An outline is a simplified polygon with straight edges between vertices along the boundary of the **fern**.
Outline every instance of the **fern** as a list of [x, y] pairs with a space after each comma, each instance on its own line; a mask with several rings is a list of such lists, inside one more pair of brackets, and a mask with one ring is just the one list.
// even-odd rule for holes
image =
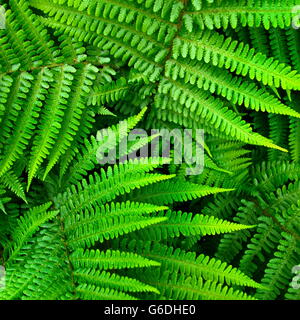
[[[0, 300], [138, 300], [142, 299], [251, 300], [300, 299], [299, 291], [292, 287], [293, 269], [300, 261], [299, 241], [300, 237], [300, 166], [300, 111], [298, 105], [300, 85], [299, 35], [292, 25], [296, 1], [242, 0], [89, 0], [0, 0], [0, 4], [6, 10], [6, 26], [0, 32], [0, 259], [6, 271], [6, 287], [0, 289]], [[192, 165], [186, 162], [177, 165], [174, 149], [168, 156], [152, 155], [150, 143], [161, 137], [150, 129], [191, 129], [190, 158], [195, 160], [194, 154], [199, 146], [203, 152], [203, 172], [196, 176], [186, 174]], [[138, 126], [150, 135], [129, 141], [127, 150], [116, 151]], [[204, 141], [197, 138], [194, 129], [204, 129]], [[171, 142], [170, 148], [180, 145], [176, 135]], [[148, 155], [137, 156], [141, 150], [148, 151]], [[106, 139], [111, 132], [117, 141]]]

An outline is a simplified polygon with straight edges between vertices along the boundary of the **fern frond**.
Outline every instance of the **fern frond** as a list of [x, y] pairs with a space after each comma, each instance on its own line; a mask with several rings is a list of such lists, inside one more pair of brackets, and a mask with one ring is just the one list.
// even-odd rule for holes
[[150, 185], [134, 193], [133, 191], [132, 199], [139, 201], [147, 202], [156, 204], [165, 205], [173, 204], [175, 202], [182, 202], [199, 198], [212, 194], [216, 194], [216, 193], [232, 191], [231, 189], [227, 189], [217, 188], [207, 186], [203, 186], [179, 180], [172, 180], [164, 182], [158, 184]]
[[188, 252], [178, 248], [176, 249], [153, 242], [131, 241], [124, 246], [123, 242], [121, 245], [142, 255], [151, 259], [158, 260], [161, 264], [161, 268], [172, 273], [182, 273], [188, 276], [201, 277], [204, 279], [227, 284], [228, 285], [234, 284], [242, 286], [248, 286], [258, 288], [262, 287], [237, 269], [219, 260], [212, 258], [211, 260], [209, 257], [202, 254], [197, 256], [195, 252]]
[[18, 254], [24, 244], [40, 227], [44, 223], [55, 217], [58, 213], [58, 211], [48, 211], [52, 203], [49, 203], [42, 206], [35, 208], [33, 208], [26, 213], [23, 217], [20, 217], [19, 224], [15, 229], [12, 235], [14, 241], [12, 247], [6, 247], [4, 253], [7, 257], [9, 252], [11, 253], [9, 257], [11, 260]]
[[284, 105], [277, 99], [262, 88], [258, 88], [254, 83], [247, 82], [241, 78], [234, 77], [227, 71], [220, 73], [220, 71], [217, 67], [213, 67], [207, 64], [196, 62], [192, 60], [182, 59], [175, 60], [169, 59], [166, 64], [166, 76], [170, 77], [174, 80], [181, 78], [193, 85], [195, 84], [199, 89], [203, 89], [222, 96], [235, 104], [240, 105], [244, 104], [246, 108], [250, 108], [257, 111], [264, 111], [270, 113], [289, 115], [299, 118], [300, 117], [299, 113]]
[[291, 281], [291, 271], [294, 266], [296, 266], [299, 260], [299, 254], [300, 254], [298, 242], [295, 238], [288, 234], [283, 234], [283, 239], [279, 243], [278, 249], [274, 254], [274, 258], [270, 260], [265, 271], [265, 274], [262, 280], [262, 284], [267, 288], [265, 290], [261, 289], [258, 290], [256, 296], [258, 299], [265, 300], [274, 300], [280, 293], [283, 289], [287, 289]]
[[276, 1], [275, 3], [265, 0], [258, 2], [250, 0], [245, 0], [241, 1], [237, 0], [224, 0], [220, 1], [204, 1], [201, 6], [200, 1], [193, 1], [193, 7], [191, 11], [188, 11], [184, 17], [188, 30], [192, 32], [194, 24], [202, 29], [206, 28], [210, 29], [219, 28], [226, 28], [230, 25], [233, 29], [242, 26], [257, 27], [262, 26], [267, 29], [271, 27], [278, 27], [282, 28], [290, 26], [293, 15], [291, 8], [296, 5], [294, 0], [281, 1]]
[[135, 268], [140, 267], [159, 266], [160, 263], [145, 258], [134, 253], [124, 252], [109, 250], [104, 252], [97, 250], [88, 250], [78, 249], [72, 254], [71, 259], [73, 265], [77, 268], [81, 267], [85, 267], [89, 268], [92, 267], [96, 267], [100, 268], [104, 270], [112, 269]]
[[[116, 134], [116, 141], [121, 141], [141, 120], [147, 109], [145, 107], [139, 114], [131, 117], [116, 126], [113, 126], [102, 132], [98, 133], [96, 139], [93, 135], [91, 138], [91, 141], [86, 140], [82, 149], [82, 154], [80, 153], [78, 154], [74, 163], [67, 174], [66, 180], [71, 183], [75, 183], [83, 177], [87, 172], [95, 167], [97, 159], [96, 155], [103, 142], [105, 134], [111, 130]], [[109, 146], [110, 149], [116, 148], [115, 140], [111, 142]]]
[[17, 195], [20, 198], [26, 202], [26, 196], [24, 191], [24, 187], [22, 183], [14, 173], [13, 171], [8, 171], [1, 177], [0, 178], [0, 183]]
[[[96, 243], [103, 242], [106, 240], [112, 239], [117, 237], [152, 225], [166, 220], [168, 218], [160, 217], [146, 217], [136, 214], [129, 214], [131, 208], [123, 207], [121, 212], [117, 212], [108, 210], [103, 212], [97, 210], [93, 213], [92, 209], [79, 217], [75, 226], [71, 224], [69, 228], [65, 229], [68, 235], [68, 243], [71, 249], [86, 246], [91, 247]], [[137, 209], [143, 212], [147, 212], [147, 207], [145, 208], [142, 206]], [[153, 210], [160, 210], [160, 207], [153, 207]]]
[[[151, 159], [148, 164], [141, 161], [133, 160], [135, 161], [130, 161], [126, 164], [117, 165], [108, 168], [107, 173], [101, 168], [101, 175], [96, 174], [89, 176], [88, 181], [84, 180], [75, 187], [74, 185], [63, 194], [59, 195], [56, 199], [57, 206], [61, 208], [63, 214], [69, 215], [80, 211], [87, 207], [89, 207], [93, 204], [102, 204], [112, 200], [117, 196], [123, 194], [128, 193], [132, 190], [149, 184], [158, 182], [173, 178], [175, 175], [165, 175], [153, 173], [147, 173], [160, 165], [159, 162], [155, 164], [151, 163]], [[79, 201], [78, 197], [78, 193], [82, 193]]]
[[147, 234], [139, 233], [139, 237], [146, 240], [158, 240], [176, 237], [182, 235], [186, 237], [190, 236], [199, 235], [203, 236], [208, 235], [213, 235], [238, 231], [245, 229], [251, 228], [253, 226], [238, 224], [216, 218], [212, 216], [206, 216], [198, 214], [194, 215], [192, 213], [188, 213], [179, 211], [177, 212], [173, 212], [170, 210], [165, 213], [159, 213], [155, 216], [162, 217], [166, 217], [169, 219], [160, 223], [149, 228]]
[[170, 79], [166, 79], [160, 83], [160, 93], [167, 95], [169, 94], [175, 101], [177, 100], [192, 113], [196, 112], [197, 116], [202, 116], [212, 126], [233, 139], [236, 139], [245, 142], [269, 147], [278, 149], [282, 151], [286, 150], [275, 145], [269, 140], [256, 133], [253, 132], [249, 124], [242, 120], [240, 116], [237, 116], [234, 112], [224, 105], [223, 101], [214, 98], [204, 91], [197, 90], [191, 85]]
[[237, 74], [244, 76], [248, 75], [251, 80], [255, 79], [261, 82], [265, 85], [273, 86], [277, 88], [281, 87], [284, 89], [298, 90], [300, 87], [300, 77], [298, 73], [289, 66], [279, 62], [273, 58], [269, 58], [263, 54], [251, 49], [248, 44], [239, 43], [216, 33], [212, 33], [207, 31], [202, 31], [204, 32], [193, 34], [193, 37], [185, 35], [181, 37], [177, 37], [174, 41], [173, 56], [176, 60], [180, 55], [184, 58], [189, 57], [193, 60], [203, 61], [206, 63], [210, 63], [220, 68], [224, 67]]
[[138, 300], [138, 299], [128, 294], [111, 289], [99, 287], [92, 285], [82, 284], [77, 287], [77, 291], [79, 295], [79, 297], [85, 300]]
[[92, 284], [97, 285], [115, 290], [119, 289], [125, 292], [148, 292], [159, 293], [155, 287], [150, 286], [135, 279], [127, 277], [121, 276], [104, 271], [100, 271], [92, 269], [77, 269], [74, 275], [76, 280], [80, 283]]
[[87, 64], [79, 67], [74, 75], [75, 82], [70, 92], [70, 98], [67, 103], [68, 107], [64, 114], [64, 116], [61, 125], [61, 129], [57, 137], [57, 142], [51, 152], [49, 156], [48, 164], [45, 172], [44, 177], [45, 178], [49, 172], [56, 163], [61, 154], [65, 152], [68, 147], [70, 147], [73, 140], [73, 136], [75, 135], [79, 128], [81, 115], [86, 103], [85, 99], [89, 93], [92, 82], [95, 78], [98, 70], [96, 67]]
[[121, 99], [124, 99], [130, 88], [125, 78], [120, 78], [115, 82], [106, 84], [106, 85], [99, 86], [95, 86], [88, 100], [88, 104], [93, 105], [98, 105], [98, 106], [102, 105], [106, 103], [113, 103]]
[[227, 286], [223, 286], [212, 281], [205, 281], [201, 278], [187, 277], [169, 273], [170, 272], [165, 272], [158, 277], [152, 274], [147, 274], [149, 284], [154, 285], [160, 290], [162, 296], [164, 296], [168, 299], [183, 300], [255, 300], [254, 298], [240, 291], [229, 288]]

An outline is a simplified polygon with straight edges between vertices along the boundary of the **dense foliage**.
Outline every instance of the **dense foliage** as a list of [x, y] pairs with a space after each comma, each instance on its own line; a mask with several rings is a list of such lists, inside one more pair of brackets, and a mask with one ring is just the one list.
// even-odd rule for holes
[[[6, 286], [0, 290], [0, 299], [288, 299], [300, 299], [300, 290], [292, 287], [293, 267], [300, 264], [300, 108], [298, 104], [300, 85], [300, 31], [291, 27], [295, 0], [0, 0], [6, 12], [6, 28], [0, 31], [0, 261], [6, 271]], [[96, 132], [109, 127], [121, 141], [133, 129], [189, 128], [205, 130], [205, 168], [201, 175], [186, 175], [187, 164], [177, 165], [165, 158], [136, 159], [109, 165], [100, 165], [96, 155], [103, 141]], [[140, 147], [150, 141], [151, 137], [138, 142]], [[133, 144], [128, 152], [137, 150]], [[194, 147], [200, 142], [194, 139]]]

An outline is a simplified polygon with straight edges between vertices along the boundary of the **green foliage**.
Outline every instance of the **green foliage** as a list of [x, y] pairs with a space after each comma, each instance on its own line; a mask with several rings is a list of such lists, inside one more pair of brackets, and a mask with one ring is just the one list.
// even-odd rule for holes
[[[7, 276], [5, 289], [0, 288], [0, 299], [66, 300], [87, 299], [248, 299], [300, 299], [300, 292], [291, 287], [293, 267], [300, 264], [300, 110], [298, 105], [300, 85], [299, 32], [291, 27], [296, 0], [89, 0], [0, 0], [6, 11], [6, 28], [0, 32], [0, 264], [5, 266]], [[116, 155], [117, 163], [100, 164], [105, 156], [100, 149], [105, 144], [111, 161], [114, 142], [105, 140], [106, 133], [114, 133], [119, 144], [138, 126], [145, 129], [205, 129], [203, 173], [194, 176], [187, 175], [188, 163], [175, 164], [173, 152], [170, 157], [154, 156], [122, 160], [155, 139], [155, 135], [130, 142], [128, 151]], [[192, 133], [192, 152], [200, 143]], [[178, 142], [174, 137], [172, 147]]]

